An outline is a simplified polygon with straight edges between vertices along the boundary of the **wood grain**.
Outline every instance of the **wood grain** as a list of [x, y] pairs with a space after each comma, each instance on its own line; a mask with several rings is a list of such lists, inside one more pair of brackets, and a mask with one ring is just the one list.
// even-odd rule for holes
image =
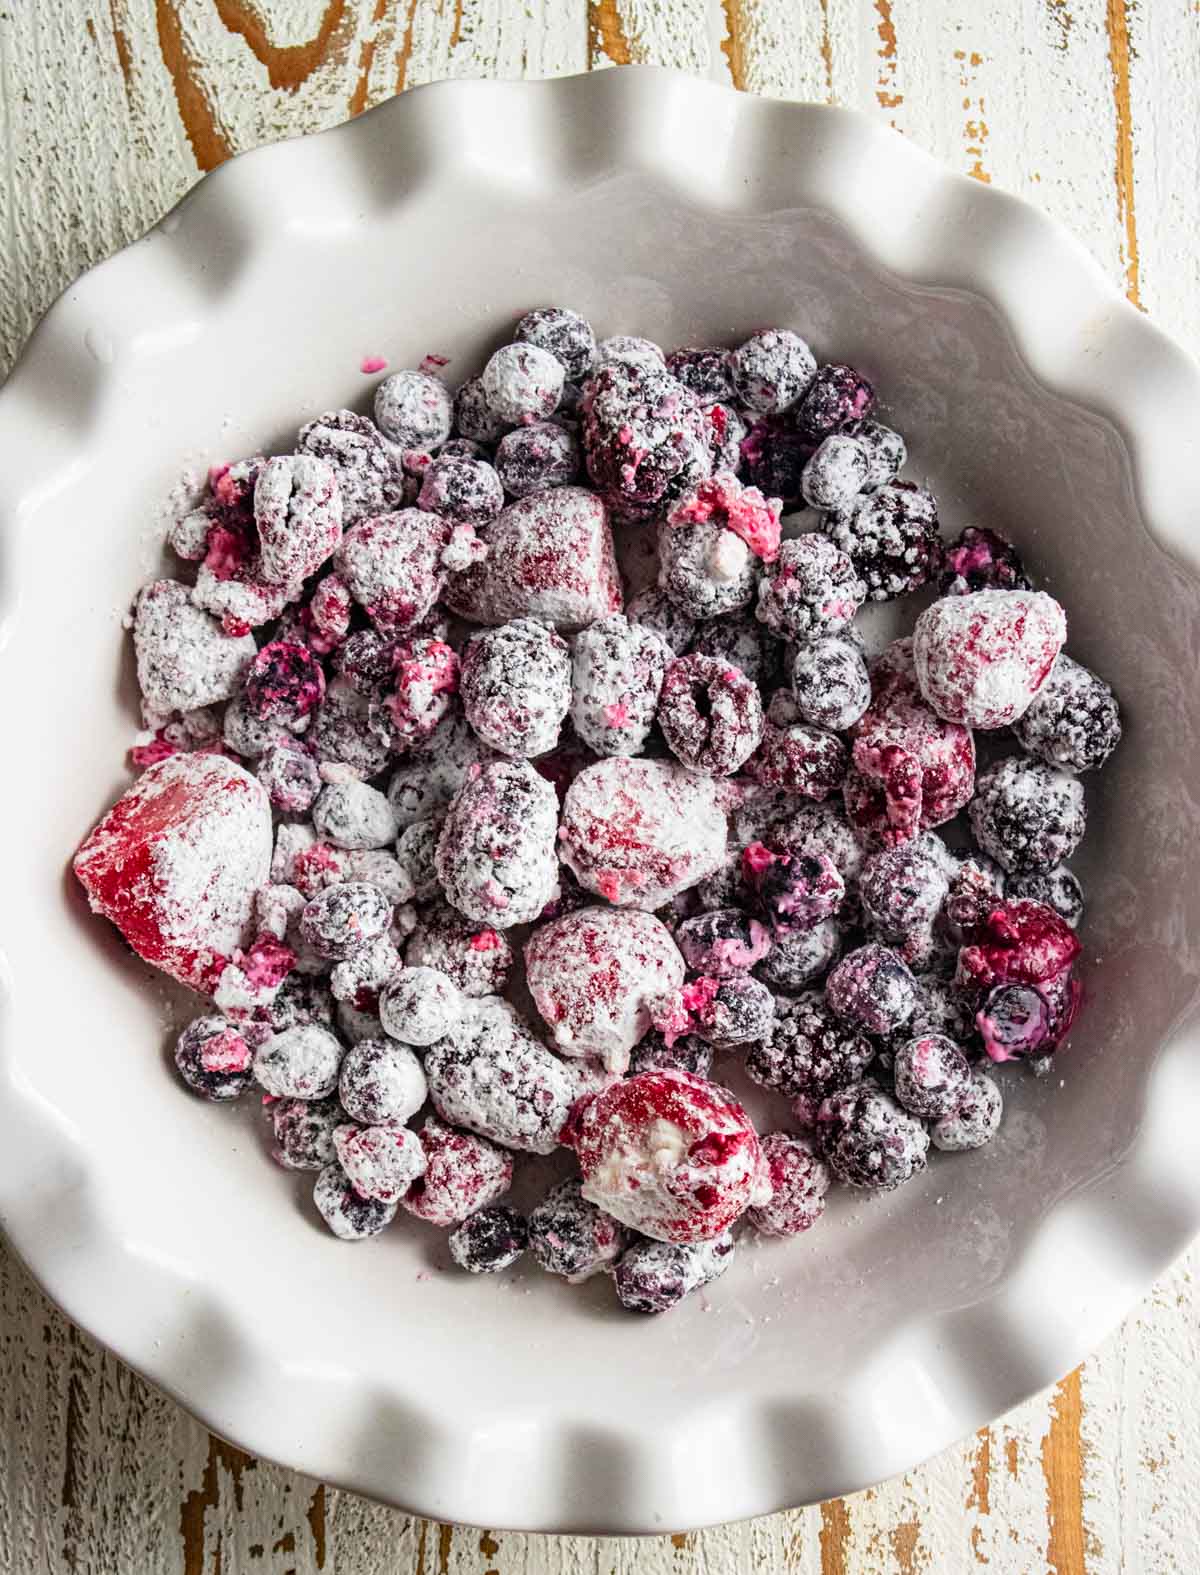
[[[0, 371], [9, 365], [43, 307], [81, 269], [141, 233], [207, 169], [257, 142], [332, 125], [409, 86], [446, 76], [542, 76], [648, 60], [669, 63], [755, 92], [849, 103], [885, 119], [963, 172], [1025, 195], [1069, 224], [1128, 295], [1195, 349], [1200, 348], [1200, 118], [1193, 113], [1200, 56], [1200, 4], [1184, 0], [695, 0], [0, 0]], [[1188, 1575], [1200, 1568], [1200, 1503], [1193, 1472], [1200, 1441], [1200, 1305], [1194, 1252], [1080, 1371], [919, 1470], [853, 1497], [743, 1525], [640, 1542], [527, 1537], [421, 1522], [258, 1461], [218, 1441], [62, 1319], [13, 1261], [0, 1253], [0, 1572], [4, 1575], [232, 1575], [312, 1575], [679, 1575], [683, 1571], [809, 1575], [908, 1575], [986, 1569], [990, 1575]]]

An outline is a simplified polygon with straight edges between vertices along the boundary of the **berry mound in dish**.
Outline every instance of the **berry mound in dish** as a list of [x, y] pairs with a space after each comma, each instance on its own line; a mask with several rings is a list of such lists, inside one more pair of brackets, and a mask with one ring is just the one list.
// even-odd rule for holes
[[[1122, 737], [1117, 696], [1067, 645], [1068, 616], [992, 521], [949, 536], [867, 369], [821, 360], [794, 328], [762, 328], [737, 345], [662, 348], [642, 336], [599, 337], [580, 313], [554, 305], [527, 312], [507, 342], [455, 390], [425, 362], [380, 381], [370, 411], [331, 410], [299, 426], [293, 453], [222, 462], [168, 536], [178, 570], [137, 592], [131, 623], [145, 728], [129, 749], [136, 780], [88, 833], [73, 861], [88, 900], [139, 957], [196, 995], [173, 1057], [183, 1087], [219, 1110], [258, 1090], [270, 1154], [311, 1191], [315, 1218], [342, 1242], [423, 1225], [446, 1232], [445, 1271], [598, 1279], [626, 1310], [657, 1314], [712, 1286], [751, 1240], [765, 1253], [819, 1223], [832, 1188], [885, 1195], [993, 1138], [1004, 1117], [1004, 1078], [1053, 1066], [1081, 1009], [1083, 887], [1067, 864], [1086, 833], [1086, 776], [1102, 768]], [[919, 593], [905, 637], [870, 645], [861, 610]]]

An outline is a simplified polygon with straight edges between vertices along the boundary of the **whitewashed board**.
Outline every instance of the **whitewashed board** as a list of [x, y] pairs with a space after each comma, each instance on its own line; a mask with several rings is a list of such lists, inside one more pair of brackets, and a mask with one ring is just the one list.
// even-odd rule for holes
[[[1068, 223], [1130, 297], [1194, 350], [1200, 350], [1199, 0], [561, 0], [0, 0], [0, 373], [9, 366], [39, 313], [77, 272], [142, 232], [208, 168], [256, 143], [334, 124], [403, 88], [442, 77], [547, 76], [644, 61], [670, 64], [753, 92], [850, 104], [883, 117], [955, 168], [1024, 195]], [[911, 1474], [845, 1500], [693, 1536], [630, 1541], [512, 1536], [420, 1522], [251, 1459], [220, 1443], [65, 1321], [0, 1251], [0, 1572], [4, 1575], [311, 1575], [663, 1575], [790, 1571], [798, 1575], [952, 1575], [979, 1567], [994, 1575], [1193, 1575], [1200, 1567], [1200, 1309], [1194, 1252], [1161, 1283], [1116, 1337], [1055, 1388]]]

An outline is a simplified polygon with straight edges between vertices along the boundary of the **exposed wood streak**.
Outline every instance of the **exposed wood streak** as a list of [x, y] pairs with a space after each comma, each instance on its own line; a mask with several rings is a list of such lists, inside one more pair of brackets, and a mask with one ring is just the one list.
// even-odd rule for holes
[[826, 102], [833, 105], [836, 101], [833, 84], [833, 57], [832, 34], [829, 11], [829, 0], [820, 0], [822, 22], [820, 50], [824, 68], [826, 85]]
[[635, 57], [615, 0], [589, 0], [588, 9], [589, 67], [593, 67], [603, 58], [614, 64], [625, 65], [635, 63]]
[[737, 89], [745, 91], [747, 86], [747, 65], [744, 46], [743, 21], [741, 0], [721, 0], [725, 23], [725, 33], [720, 46], [727, 63], [732, 84]]
[[243, 1472], [256, 1466], [254, 1460], [242, 1451], [210, 1434], [208, 1444], [208, 1453], [200, 1487], [186, 1494], [180, 1506], [180, 1533], [183, 1547], [184, 1575], [204, 1575], [205, 1527], [207, 1512], [220, 1503], [220, 1476], [222, 1468], [231, 1476], [234, 1486], [235, 1506], [240, 1513], [243, 1506]]
[[180, 117], [199, 169], [203, 172], [211, 170], [231, 156], [233, 149], [219, 125], [208, 96], [198, 79], [195, 65], [187, 46], [174, 0], [155, 0], [155, 16], [160, 53], [170, 75]]
[[407, 84], [408, 71], [412, 55], [414, 20], [419, 0], [409, 0], [405, 29], [400, 48], [397, 54], [397, 72], [395, 89], [397, 93], [403, 91]]
[[499, 1552], [500, 1544], [488, 1529], [481, 1532], [479, 1543], [479, 1549], [489, 1561]]
[[[133, 58], [126, 32], [118, 15], [117, 0], [109, 0], [109, 7], [114, 47], [118, 64], [126, 91], [128, 96], [132, 83]], [[89, 18], [89, 27], [93, 26]]]
[[900, 1575], [917, 1575], [918, 1570], [927, 1566], [928, 1558], [919, 1547], [921, 1534], [919, 1522], [913, 1518], [898, 1523], [889, 1531], [889, 1541]]
[[1057, 47], [1063, 51], [1068, 50], [1071, 31], [1074, 25], [1074, 19], [1067, 7], [1067, 0], [1047, 0], [1049, 15], [1058, 32], [1059, 38]]
[[891, 0], [875, 0], [875, 8], [879, 18], [877, 29], [880, 45], [877, 54], [881, 64], [878, 77], [876, 95], [879, 106], [886, 109], [896, 108], [903, 103], [903, 95], [895, 90], [897, 66], [897, 35], [893, 17]]
[[451, 1524], [439, 1523], [438, 1568], [437, 1575], [448, 1575], [450, 1558], [452, 1550], [453, 1532], [454, 1528]]
[[335, 52], [332, 47], [347, 17], [347, 0], [330, 0], [314, 37], [299, 45], [277, 46], [272, 44], [265, 26], [249, 0], [213, 0], [217, 15], [227, 30], [243, 39], [259, 63], [267, 69], [269, 82], [274, 89], [295, 92], [320, 65]]
[[1140, 269], [1135, 202], [1133, 123], [1130, 76], [1130, 56], [1129, 0], [1106, 0], [1106, 26], [1109, 49], [1109, 59], [1116, 124], [1115, 177], [1118, 219], [1124, 230], [1122, 255], [1125, 271], [1126, 295], [1133, 304], [1140, 307]]
[[1018, 1480], [1020, 1467], [1019, 1442], [1015, 1436], [1011, 1436], [1006, 1439], [1005, 1446], [1006, 1467], [1010, 1477], [1014, 1480]]
[[418, 1536], [418, 1545], [416, 1553], [416, 1564], [414, 1575], [426, 1575], [426, 1555], [429, 1526], [428, 1521], [421, 1521]]
[[456, 50], [461, 40], [464, 7], [463, 0], [454, 0], [454, 8], [451, 32], [448, 47], [451, 54]]
[[848, 1575], [847, 1553], [851, 1532], [850, 1518], [845, 1500], [839, 1498], [827, 1501], [820, 1506], [821, 1523], [819, 1537], [821, 1575]]
[[1081, 1371], [1077, 1368], [1057, 1385], [1051, 1407], [1051, 1422], [1042, 1445], [1042, 1466], [1047, 1492], [1047, 1562], [1054, 1575], [1082, 1575], [1085, 1569], [1085, 1545], [1083, 1515], [1083, 1454], [1081, 1433], [1082, 1413]]
[[[970, 176], [989, 185], [992, 177], [983, 166], [984, 147], [991, 133], [983, 114], [985, 106], [983, 95], [973, 97], [969, 91], [962, 101], [962, 107], [969, 113], [963, 124], [967, 156], [973, 160], [966, 171]], [[965, 89], [975, 89], [977, 70], [983, 63], [983, 56], [976, 51], [969, 53], [961, 49], [954, 51], [954, 57], [960, 66], [959, 84]]]
[[990, 1484], [992, 1435], [986, 1426], [976, 1434], [976, 1445], [972, 1460], [972, 1476], [971, 1489], [966, 1500], [966, 1507], [975, 1509], [981, 1515], [990, 1514]]
[[324, 1484], [318, 1484], [312, 1496], [306, 1514], [313, 1540], [314, 1560], [317, 1570], [324, 1569], [326, 1561], [327, 1512], [326, 1491]]
[[685, 1533], [671, 1534], [670, 1541], [673, 1547], [677, 1550], [686, 1550], [690, 1547], [692, 1539]]
[[389, 0], [377, 0], [371, 21], [372, 30], [361, 46], [359, 64], [359, 76], [348, 106], [350, 115], [357, 116], [367, 107], [370, 74], [378, 44], [378, 28], [387, 10]]

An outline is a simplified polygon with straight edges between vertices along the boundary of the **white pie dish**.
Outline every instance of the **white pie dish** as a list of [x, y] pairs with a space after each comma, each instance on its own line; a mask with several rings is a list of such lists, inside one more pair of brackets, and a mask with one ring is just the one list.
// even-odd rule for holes
[[[333, 133], [252, 153], [212, 175], [147, 238], [81, 279], [48, 314], [0, 399], [0, 712], [7, 742], [5, 892], [0, 904], [0, 1224], [41, 1283], [71, 1316], [227, 1438], [304, 1471], [435, 1517], [498, 1527], [619, 1532], [679, 1530], [840, 1494], [912, 1465], [1061, 1375], [1088, 1351], [1200, 1228], [1195, 1011], [1200, 935], [1200, 744], [1192, 695], [1200, 620], [1199, 371], [1115, 292], [1076, 242], [1025, 204], [943, 170], [898, 136], [850, 112], [758, 101], [667, 72], [639, 69], [539, 84], [445, 84], [412, 93]], [[574, 1291], [531, 1269], [507, 1283], [439, 1272], [434, 1233], [400, 1227], [355, 1250], [318, 1231], [293, 1178], [269, 1165], [249, 1117], [188, 1100], [164, 1068], [167, 991], [86, 908], [66, 866], [75, 844], [127, 780], [122, 759], [137, 723], [123, 613], [158, 561], [164, 501], [182, 470], [276, 445], [316, 411], [366, 398], [360, 358], [381, 353], [397, 368], [437, 350], [465, 377], [524, 308], [570, 303], [606, 332], [643, 332], [666, 343], [731, 342], [763, 323], [787, 323], [875, 378], [954, 529], [973, 519], [1011, 534], [1073, 618], [1069, 650], [1112, 681], [1125, 707], [1127, 742], [1088, 791], [1086, 1011], [1054, 1078], [1009, 1078], [1005, 1127], [988, 1150], [943, 1160], [898, 1194], [868, 1202], [842, 1196], [808, 1238], [748, 1249], [710, 1293], [655, 1321], [621, 1315], [603, 1285]]]

